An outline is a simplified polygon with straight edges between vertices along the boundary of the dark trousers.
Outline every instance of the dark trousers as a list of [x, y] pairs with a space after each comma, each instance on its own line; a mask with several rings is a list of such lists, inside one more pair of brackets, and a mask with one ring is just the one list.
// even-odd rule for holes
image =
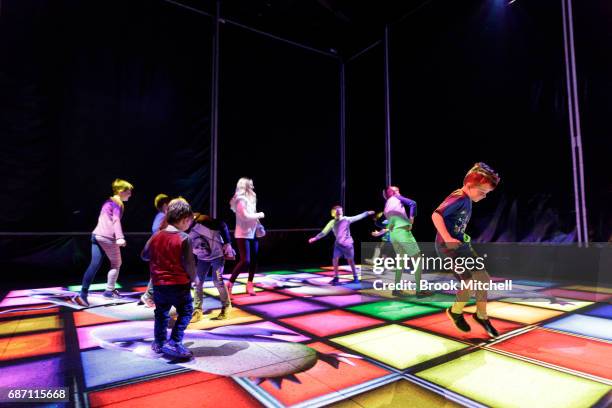
[[154, 331], [155, 341], [160, 344], [165, 343], [167, 336], [167, 329], [170, 316], [169, 313], [172, 306], [174, 306], [178, 315], [177, 320], [172, 330], [170, 338], [178, 343], [182, 342], [184, 332], [192, 317], [193, 309], [191, 291], [190, 285], [187, 284], [183, 285], [158, 285], [154, 286], [153, 297], [156, 306], [154, 312], [155, 318]]
[[239, 262], [235, 265], [230, 278], [230, 282], [234, 283], [240, 273], [248, 270], [249, 274], [248, 277], [248, 281], [252, 282], [257, 268], [258, 242], [257, 238], [250, 239], [236, 238], [239, 254]]

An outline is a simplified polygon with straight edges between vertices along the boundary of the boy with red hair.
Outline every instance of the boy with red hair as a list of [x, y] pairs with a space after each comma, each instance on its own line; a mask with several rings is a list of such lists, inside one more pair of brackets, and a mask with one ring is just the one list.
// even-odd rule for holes
[[[481, 162], [475, 164], [465, 176], [462, 188], [454, 191], [439, 205], [432, 215], [432, 219], [437, 231], [436, 240], [436, 249], [439, 255], [452, 258], [478, 256], [470, 244], [470, 237], [464, 233], [472, 211], [472, 202], [477, 202], [485, 198], [487, 194], [495, 189], [501, 180], [499, 176], [491, 167]], [[463, 289], [457, 292], [455, 303], [445, 311], [457, 329], [464, 332], [469, 332], [471, 328], [463, 316], [463, 309], [472, 295], [472, 291], [468, 289]], [[498, 332], [492, 325], [487, 315], [487, 292], [483, 290], [474, 290], [476, 299], [476, 306], [477, 312], [473, 319], [484, 328], [490, 336], [494, 337], [498, 336]], [[485, 269], [479, 270], [466, 271], [462, 273], [455, 271], [455, 275], [462, 281], [490, 282], [490, 277]]]

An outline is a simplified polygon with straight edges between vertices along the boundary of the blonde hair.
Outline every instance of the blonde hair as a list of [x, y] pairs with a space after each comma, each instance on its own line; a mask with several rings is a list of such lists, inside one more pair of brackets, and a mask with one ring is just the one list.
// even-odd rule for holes
[[133, 190], [134, 186], [130, 183], [127, 181], [118, 178], [113, 181], [112, 186], [112, 190], [114, 195], [127, 190]]
[[256, 194], [254, 190], [253, 181], [252, 179], [243, 177], [238, 180], [236, 187], [235, 193], [230, 202], [230, 206], [233, 211], [236, 211], [236, 207], [237, 201], [240, 197], [244, 197], [248, 200], [256, 203]]
[[156, 196], [154, 200], [154, 204], [155, 208], [159, 211], [161, 211], [164, 204], [168, 204], [171, 200], [169, 196], [165, 194], [161, 193]]

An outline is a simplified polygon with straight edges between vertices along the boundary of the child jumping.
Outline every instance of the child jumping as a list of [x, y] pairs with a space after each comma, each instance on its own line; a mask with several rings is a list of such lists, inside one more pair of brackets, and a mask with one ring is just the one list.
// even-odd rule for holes
[[[464, 233], [472, 212], [472, 202], [477, 202], [485, 198], [487, 194], [496, 188], [500, 181], [499, 175], [486, 164], [481, 162], [476, 164], [469, 170], [464, 179], [462, 188], [451, 193], [438, 207], [431, 216], [437, 232], [435, 243], [439, 256], [454, 258], [461, 257], [478, 257], [470, 242], [470, 237]], [[472, 290], [464, 289], [457, 292], [455, 303], [445, 311], [458, 330], [465, 332], [470, 332], [471, 328], [463, 316], [463, 308], [472, 296]], [[473, 319], [484, 328], [490, 336], [494, 337], [498, 336], [498, 332], [493, 326], [487, 316], [487, 292], [483, 290], [475, 290], [477, 312]], [[490, 277], [485, 269], [459, 273], [455, 270], [455, 275], [462, 281], [471, 281], [490, 282]]]
[[189, 231], [189, 237], [191, 238], [193, 246], [193, 252], [197, 260], [197, 274], [199, 283], [195, 287], [194, 309], [191, 320], [192, 323], [200, 321], [203, 316], [203, 283], [212, 267], [212, 280], [219, 293], [222, 306], [222, 308], [218, 316], [213, 319], [218, 320], [229, 319], [232, 307], [229, 294], [222, 277], [226, 257], [230, 258], [236, 255], [231, 245], [229, 228], [225, 222], [202, 214], [196, 214], [193, 224]]
[[350, 232], [350, 225], [353, 223], [363, 219], [368, 216], [374, 214], [374, 211], [366, 211], [356, 216], [348, 217], [343, 215], [343, 208], [339, 205], [332, 207], [331, 214], [333, 219], [329, 221], [323, 230], [318, 234], [307, 241], [311, 244], [326, 236], [332, 229], [336, 238], [334, 245], [333, 256], [334, 277], [330, 282], [333, 286], [339, 283], [338, 267], [340, 258], [344, 257], [350, 266], [353, 273], [353, 282], [357, 283], [359, 280], [354, 261], [354, 241]]
[[[166, 217], [168, 226], [151, 237], [146, 244], [141, 256], [143, 260], [149, 261], [149, 267], [154, 288], [153, 294], [155, 306], [154, 340], [150, 348], [156, 353], [163, 353], [176, 358], [190, 358], [193, 353], [182, 344], [184, 332], [192, 317], [193, 309], [190, 282], [199, 283], [197, 278], [191, 240], [185, 232], [190, 226], [193, 220], [193, 213], [187, 201], [181, 198], [170, 201]], [[176, 309], [178, 316], [171, 333], [170, 340], [167, 340], [167, 328], [170, 317], [169, 312], [173, 305]]]
[[121, 224], [124, 207], [123, 202], [128, 201], [134, 188], [132, 184], [122, 179], [115, 179], [112, 184], [113, 196], [105, 201], [100, 212], [97, 225], [91, 235], [91, 260], [83, 278], [80, 294], [74, 298], [75, 303], [88, 307], [88, 295], [89, 289], [103, 261], [103, 252], [110, 261], [110, 269], [107, 276], [107, 285], [103, 296], [109, 298], [122, 298], [115, 288], [122, 260], [120, 250], [126, 243]]

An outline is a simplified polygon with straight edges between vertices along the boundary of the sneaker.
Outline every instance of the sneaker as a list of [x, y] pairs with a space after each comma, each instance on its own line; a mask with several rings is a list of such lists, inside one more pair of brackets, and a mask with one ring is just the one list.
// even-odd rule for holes
[[163, 352], [162, 350], [163, 346], [162, 344], [155, 341], [153, 341], [151, 345], [151, 350], [157, 354], [162, 354]]
[[256, 296], [256, 293], [254, 289], [254, 283], [252, 282], [247, 282], [247, 293], [251, 296]]
[[452, 312], [452, 311], [450, 306], [447, 310], [446, 308], [446, 313], [449, 318], [457, 329], [463, 332], [468, 332], [472, 329], [471, 328], [465, 319], [462, 313], [457, 314]]
[[329, 283], [332, 285], [338, 285], [339, 283], [339, 279], [337, 276], [333, 278]]
[[106, 298], [108, 298], [121, 299], [122, 297], [119, 292], [119, 291], [115, 289], [113, 290], [106, 290], [103, 292], [103, 296]]
[[232, 306], [231, 305], [222, 308], [218, 316], [217, 316], [212, 320], [226, 320], [230, 318], [230, 315], [232, 310]]
[[491, 323], [489, 319], [482, 319], [477, 316], [477, 314], [473, 314], [473, 319], [482, 326], [485, 330], [491, 337], [495, 337], [500, 336], [498, 332]]
[[190, 319], [190, 323], [195, 323], [201, 321], [203, 318], [203, 312], [201, 309], [197, 309], [193, 311], [191, 321]]
[[76, 295], [76, 296], [72, 298], [73, 302], [74, 302], [80, 306], [87, 307], [89, 307], [90, 306], [88, 302], [86, 297], [82, 297], [81, 295]]
[[183, 359], [190, 358], [194, 355], [190, 350], [185, 347], [182, 343], [178, 343], [172, 340], [169, 340], [163, 345], [162, 350], [163, 353], [173, 357]]
[[146, 294], [143, 294], [140, 299], [143, 304], [145, 305], [145, 307], [151, 308], [155, 308], [155, 304], [152, 298]]

